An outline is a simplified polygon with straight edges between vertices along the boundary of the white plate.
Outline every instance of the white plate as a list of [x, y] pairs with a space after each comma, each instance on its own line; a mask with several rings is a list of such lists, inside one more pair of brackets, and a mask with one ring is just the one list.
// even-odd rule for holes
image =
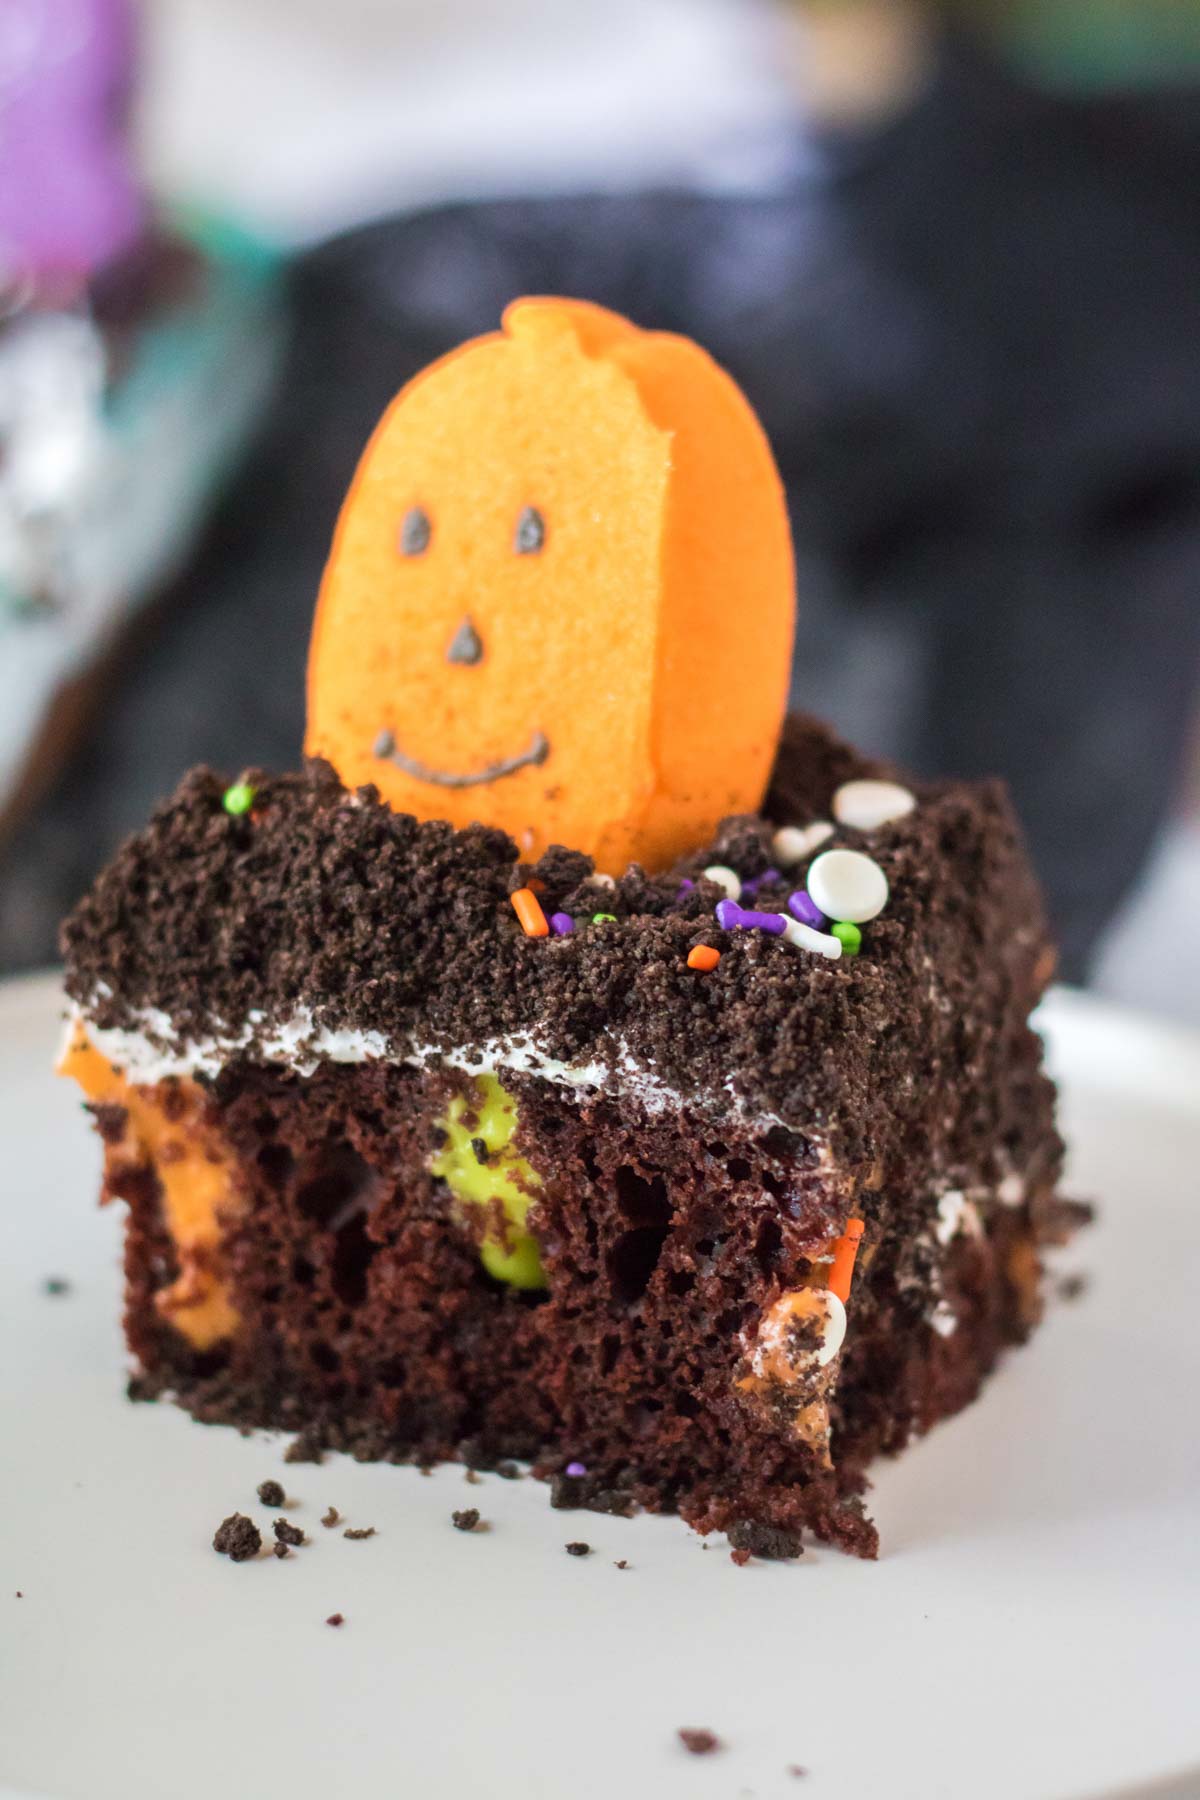
[[[737, 1567], [674, 1520], [554, 1513], [541, 1483], [358, 1465], [344, 1458], [284, 1468], [281, 1439], [199, 1427], [174, 1408], [123, 1401], [116, 1219], [94, 1207], [99, 1157], [73, 1089], [47, 1076], [57, 1032], [54, 984], [42, 979], [0, 989], [0, 1111], [6, 1251], [0, 1276], [4, 1376], [0, 1416], [0, 1783], [63, 1800], [439, 1800], [444, 1797], [686, 1800], [811, 1794], [814, 1800], [1073, 1800], [1117, 1793], [1200, 1794], [1200, 1552], [1196, 1394], [1200, 1384], [1200, 1040], [1059, 993], [1045, 1009], [1073, 1150], [1071, 1190], [1099, 1198], [1102, 1222], [1066, 1253], [1063, 1267], [1092, 1277], [1084, 1298], [1057, 1304], [1031, 1346], [1008, 1359], [978, 1404], [880, 1472], [872, 1503], [884, 1546], [875, 1566], [814, 1548], [798, 1564]], [[253, 1490], [267, 1476], [282, 1477], [312, 1544], [289, 1557], [235, 1566], [209, 1548], [214, 1525], [237, 1508], [264, 1519]], [[686, 1725], [716, 1730], [726, 1748], [703, 1759], [687, 1755], [674, 1734]], [[327, 1504], [380, 1535], [355, 1544], [317, 1523]], [[492, 1529], [469, 1537], [450, 1528], [451, 1509], [477, 1504]], [[47, 1275], [70, 1278], [69, 1296], [46, 1296]], [[564, 1555], [573, 1537], [595, 1546], [587, 1560]]]

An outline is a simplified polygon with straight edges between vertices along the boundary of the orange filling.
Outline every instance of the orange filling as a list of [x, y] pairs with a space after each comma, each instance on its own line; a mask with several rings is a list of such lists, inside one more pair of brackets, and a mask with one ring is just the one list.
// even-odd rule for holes
[[76, 1026], [57, 1071], [76, 1080], [90, 1103], [121, 1108], [125, 1116], [120, 1134], [105, 1138], [106, 1193], [119, 1195], [123, 1178], [135, 1169], [153, 1168], [161, 1190], [163, 1216], [177, 1252], [180, 1272], [175, 1281], [156, 1295], [157, 1310], [199, 1351], [205, 1351], [232, 1335], [240, 1321], [219, 1271], [223, 1215], [230, 1211], [235, 1199], [235, 1160], [207, 1118], [204, 1092], [193, 1080], [177, 1079], [146, 1086], [134, 1085], [91, 1044], [81, 1024]]

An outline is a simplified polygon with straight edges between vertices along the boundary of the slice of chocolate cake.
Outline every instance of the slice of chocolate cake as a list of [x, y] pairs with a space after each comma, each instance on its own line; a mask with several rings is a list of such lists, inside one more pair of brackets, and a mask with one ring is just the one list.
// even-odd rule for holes
[[172, 1388], [201, 1419], [284, 1426], [368, 1458], [530, 1459], [566, 1505], [675, 1508], [700, 1529], [730, 1528], [736, 1554], [794, 1552], [802, 1528], [867, 1555], [877, 1540], [860, 1507], [867, 1463], [970, 1400], [1003, 1344], [1023, 1337], [1038, 1313], [1038, 1245], [1055, 1227], [1059, 1142], [1029, 1014], [1053, 969], [1036, 888], [1000, 787], [905, 786], [804, 720], [782, 729], [795, 601], [786, 508], [765, 437], [735, 385], [696, 346], [578, 302], [534, 299], [403, 389], [368, 445], [341, 516], [318, 605], [309, 666], [308, 765], [292, 775], [193, 773], [102, 876], [64, 929], [72, 1017], [63, 1067], [83, 1083], [105, 1144], [105, 1193], [128, 1201], [126, 1325], [142, 1393]]
[[[859, 1504], [867, 1463], [971, 1400], [1003, 1344], [1023, 1338], [1038, 1314], [1039, 1243], [1053, 1230], [1060, 1147], [1029, 1013], [1053, 969], [1036, 888], [999, 786], [913, 786], [914, 806], [868, 831], [836, 820], [876, 817], [878, 791], [846, 784], [892, 778], [804, 719], [789, 722], [764, 817], [738, 817], [666, 876], [599, 881], [587, 856], [553, 848], [529, 868], [499, 830], [416, 822], [315, 764], [296, 776], [247, 775], [234, 788], [199, 770], [123, 850], [64, 930], [74, 1019], [66, 1067], [85, 1083], [106, 1148], [105, 1192], [129, 1203], [127, 1331], [145, 1386], [174, 1389], [201, 1419], [298, 1428], [368, 1457], [532, 1458], [568, 1499], [676, 1509], [701, 1530], [747, 1522], [820, 1535], [869, 1555], [877, 1539]], [[887, 907], [864, 928], [859, 954], [828, 957], [761, 928], [716, 923], [734, 871], [750, 916], [795, 916], [817, 856], [865, 851], [889, 884]], [[529, 891], [556, 931], [527, 936], [511, 901]], [[720, 952], [715, 968], [690, 966], [699, 946]], [[839, 1260], [844, 1302], [829, 1298]]]

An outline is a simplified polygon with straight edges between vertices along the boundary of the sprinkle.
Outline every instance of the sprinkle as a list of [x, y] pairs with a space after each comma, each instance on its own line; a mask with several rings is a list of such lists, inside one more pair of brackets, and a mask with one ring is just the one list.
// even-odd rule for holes
[[676, 904], [680, 903], [687, 894], [694, 891], [695, 887], [695, 882], [689, 878], [683, 878], [677, 889], [675, 900]]
[[533, 937], [543, 937], [549, 934], [549, 927], [539, 901], [531, 889], [523, 886], [510, 895], [511, 902], [526, 936]]
[[703, 877], [723, 888], [728, 898], [735, 901], [740, 897], [742, 889], [741, 880], [733, 869], [725, 865], [710, 865], [703, 870]]
[[250, 812], [256, 797], [256, 790], [249, 784], [242, 782], [236, 782], [226, 789], [222, 798], [223, 809], [231, 816], [241, 816]]
[[687, 967], [700, 972], [710, 972], [718, 966], [721, 958], [720, 951], [707, 945], [697, 945], [690, 950], [686, 959]]
[[589, 878], [591, 884], [615, 889], [616, 883], [615, 878], [609, 874], [596, 871]]
[[840, 940], [833, 936], [816, 930], [796, 920], [786, 920], [784, 934], [785, 941], [797, 948], [815, 952], [833, 960], [839, 959], [844, 952]]
[[595, 925], [608, 922], [617, 922], [616, 915], [605, 912], [598, 912], [593, 914], [592, 921]]
[[916, 798], [908, 789], [891, 781], [865, 779], [846, 782], [834, 794], [832, 805], [834, 816], [840, 824], [866, 832], [873, 831], [910, 813], [916, 807]]
[[572, 916], [564, 912], [559, 911], [552, 914], [549, 922], [553, 934], [560, 937], [564, 937], [573, 934], [576, 925]]
[[861, 947], [862, 933], [858, 926], [850, 921], [838, 921], [831, 926], [831, 933], [843, 945], [843, 953], [849, 957], [858, 956]]
[[816, 930], [823, 930], [827, 922], [825, 914], [818, 908], [807, 893], [802, 890], [796, 890], [789, 896], [787, 904], [790, 912], [800, 921]]
[[780, 872], [777, 868], [769, 868], [760, 875], [742, 883], [742, 898], [756, 894], [760, 886], [782, 879]]
[[827, 1288], [844, 1304], [848, 1301], [855, 1262], [859, 1246], [865, 1231], [865, 1222], [861, 1219], [852, 1217], [848, 1220], [845, 1233], [837, 1241], [834, 1248], [834, 1255], [827, 1282]]
[[793, 826], [781, 827], [773, 836], [772, 849], [776, 862], [783, 868], [792, 867], [802, 861], [833, 834], [834, 827], [829, 821], [819, 820], [804, 828]]
[[715, 912], [718, 923], [724, 929], [760, 929], [773, 935], [783, 935], [788, 923], [782, 914], [770, 912], [742, 909], [733, 899], [725, 899], [717, 904]]
[[860, 924], [871, 920], [885, 909], [889, 895], [888, 883], [882, 869], [872, 858], [860, 852], [847, 849], [835, 849], [819, 855], [808, 870], [805, 886], [816, 905], [830, 918]]
[[577, 1478], [586, 1476], [588, 1471], [586, 1465], [576, 1459], [567, 1464], [564, 1472], [568, 1477]]

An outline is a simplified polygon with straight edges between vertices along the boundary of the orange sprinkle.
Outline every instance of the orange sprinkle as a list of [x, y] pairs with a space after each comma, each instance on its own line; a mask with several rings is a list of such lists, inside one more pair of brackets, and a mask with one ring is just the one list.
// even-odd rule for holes
[[689, 951], [686, 961], [689, 968], [703, 972], [710, 972], [717, 967], [721, 958], [721, 951], [706, 945], [699, 945], [694, 947]]
[[865, 1230], [864, 1221], [858, 1218], [850, 1218], [847, 1223], [845, 1234], [837, 1240], [827, 1286], [844, 1304], [848, 1301], [857, 1251]]
[[537, 897], [530, 887], [524, 887], [514, 891], [510, 897], [517, 916], [526, 935], [532, 937], [543, 937], [549, 935], [549, 926]]

